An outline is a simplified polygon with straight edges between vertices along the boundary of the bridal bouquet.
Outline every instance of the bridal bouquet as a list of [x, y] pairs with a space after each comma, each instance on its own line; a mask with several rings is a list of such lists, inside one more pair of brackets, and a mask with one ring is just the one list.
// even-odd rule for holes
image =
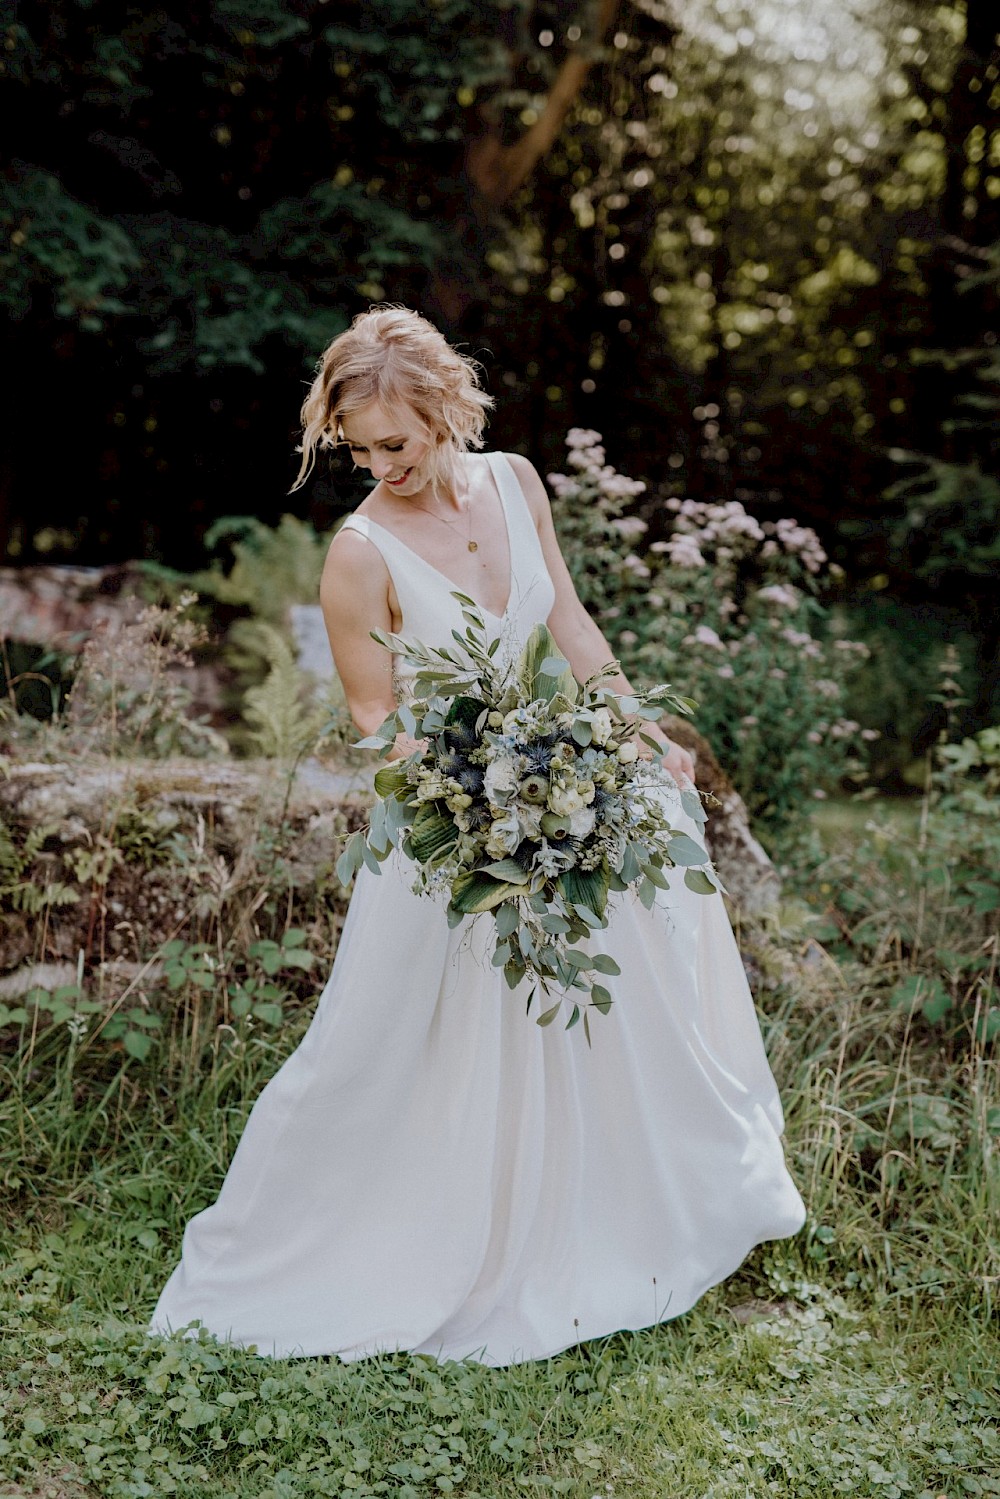
[[[589, 1041], [588, 1007], [607, 1013], [613, 996], [600, 979], [620, 973], [612, 956], [596, 949], [594, 934], [606, 926], [609, 895], [634, 887], [647, 908], [667, 883], [665, 869], [683, 865], [686, 886], [707, 895], [720, 888], [704, 848], [687, 833], [670, 827], [668, 808], [678, 793], [662, 763], [657, 742], [641, 733], [641, 721], [658, 719], [665, 709], [686, 713], [693, 707], [664, 684], [628, 697], [612, 693], [604, 684], [619, 671], [613, 662], [583, 685], [577, 682], [546, 627], [537, 625], [515, 663], [497, 665], [498, 640], [488, 641], [483, 617], [473, 601], [456, 592], [466, 629], [454, 632], [458, 650], [431, 648], [399, 636], [373, 631], [373, 638], [415, 668], [412, 699], [401, 704], [360, 747], [389, 752], [398, 733], [421, 741], [413, 754], [379, 769], [374, 780], [378, 796], [367, 829], [352, 834], [337, 864], [338, 878], [346, 885], [363, 863], [374, 872], [395, 847], [415, 862], [415, 892], [447, 895], [447, 918], [453, 927], [468, 915], [491, 912], [495, 923], [494, 966], [501, 968], [510, 989], [530, 975], [529, 1012], [537, 991], [558, 1000], [543, 1010], [537, 1024], [550, 1024], [573, 991], [568, 1028], [582, 1016]], [[680, 791], [681, 806], [701, 827], [705, 819], [698, 794], [690, 787]], [[654, 758], [640, 756], [636, 735], [649, 746]]]

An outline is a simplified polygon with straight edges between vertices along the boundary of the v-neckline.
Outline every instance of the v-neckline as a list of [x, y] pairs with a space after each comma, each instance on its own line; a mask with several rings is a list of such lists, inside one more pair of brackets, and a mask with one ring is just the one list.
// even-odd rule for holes
[[[486, 616], [502, 624], [506, 619], [513, 603], [515, 591], [514, 563], [514, 539], [506, 497], [489, 455], [483, 454], [499, 498], [507, 537], [509, 566], [508, 593], [506, 604], [501, 614], [496, 613], [474, 599], [475, 606]], [[449, 593], [462, 592], [468, 597], [472, 597], [468, 590], [446, 575], [388, 528], [365, 515], [360, 517], [388, 536], [433, 574], [449, 586]]]

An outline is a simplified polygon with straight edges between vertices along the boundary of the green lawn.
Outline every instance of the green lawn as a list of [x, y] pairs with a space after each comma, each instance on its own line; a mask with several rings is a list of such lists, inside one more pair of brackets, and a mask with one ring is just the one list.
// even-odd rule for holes
[[995, 1071], [981, 1053], [965, 1053], [952, 1066], [872, 997], [861, 969], [799, 961], [800, 937], [786, 934], [758, 946], [769, 1046], [788, 1106], [790, 1163], [810, 1206], [810, 1222], [796, 1241], [758, 1249], [739, 1273], [685, 1316], [650, 1332], [617, 1335], [544, 1362], [501, 1371], [398, 1356], [348, 1365], [321, 1359], [273, 1362], [211, 1344], [145, 1338], [142, 1327], [177, 1251], [184, 1221], [215, 1194], [252, 1097], [302, 1032], [307, 1010], [275, 1042], [256, 1035], [229, 1057], [205, 1048], [193, 1069], [168, 1048], [145, 1061], [125, 1057], [117, 1074], [75, 1063], [58, 1035], [9, 1055], [0, 1078], [0, 1180], [4, 1181], [0, 1370], [0, 1495], [126, 1498], [166, 1494], [202, 1499], [292, 1499], [298, 1496], [562, 1495], [734, 1499], [771, 1495], [948, 1496], [1000, 1493], [1000, 1386], [995, 1329], [996, 1229]]

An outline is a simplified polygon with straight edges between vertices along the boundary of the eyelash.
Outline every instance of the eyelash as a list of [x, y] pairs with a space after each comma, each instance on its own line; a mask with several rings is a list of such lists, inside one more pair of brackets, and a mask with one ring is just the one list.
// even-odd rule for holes
[[[386, 450], [393, 453], [402, 451], [405, 445], [405, 443], [393, 446], [389, 446]], [[367, 451], [365, 449], [351, 445], [350, 449], [351, 453]]]

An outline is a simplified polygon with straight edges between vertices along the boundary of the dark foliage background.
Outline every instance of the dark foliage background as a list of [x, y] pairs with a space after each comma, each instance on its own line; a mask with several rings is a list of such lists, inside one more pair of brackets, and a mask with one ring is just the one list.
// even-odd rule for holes
[[98, 0], [18, 5], [4, 23], [0, 296], [7, 346], [6, 440], [0, 473], [0, 537], [8, 560], [98, 562], [145, 555], [187, 568], [202, 561], [204, 532], [219, 515], [247, 512], [269, 522], [290, 508], [323, 529], [360, 496], [351, 475], [336, 466], [290, 500], [298, 403], [323, 344], [374, 299], [416, 304], [482, 360], [498, 404], [491, 440], [554, 467], [571, 424], [600, 429], [612, 463], [651, 482], [644, 513], [653, 525], [668, 493], [742, 498], [759, 515], [791, 514], [815, 526], [846, 572], [845, 597], [863, 620], [922, 638], [967, 631], [977, 647], [976, 721], [997, 715], [1000, 403], [1000, 69], [994, 0], [884, 0], [854, 11], [779, 0], [589, 0], [337, 0], [202, 0], [179, 11]]

